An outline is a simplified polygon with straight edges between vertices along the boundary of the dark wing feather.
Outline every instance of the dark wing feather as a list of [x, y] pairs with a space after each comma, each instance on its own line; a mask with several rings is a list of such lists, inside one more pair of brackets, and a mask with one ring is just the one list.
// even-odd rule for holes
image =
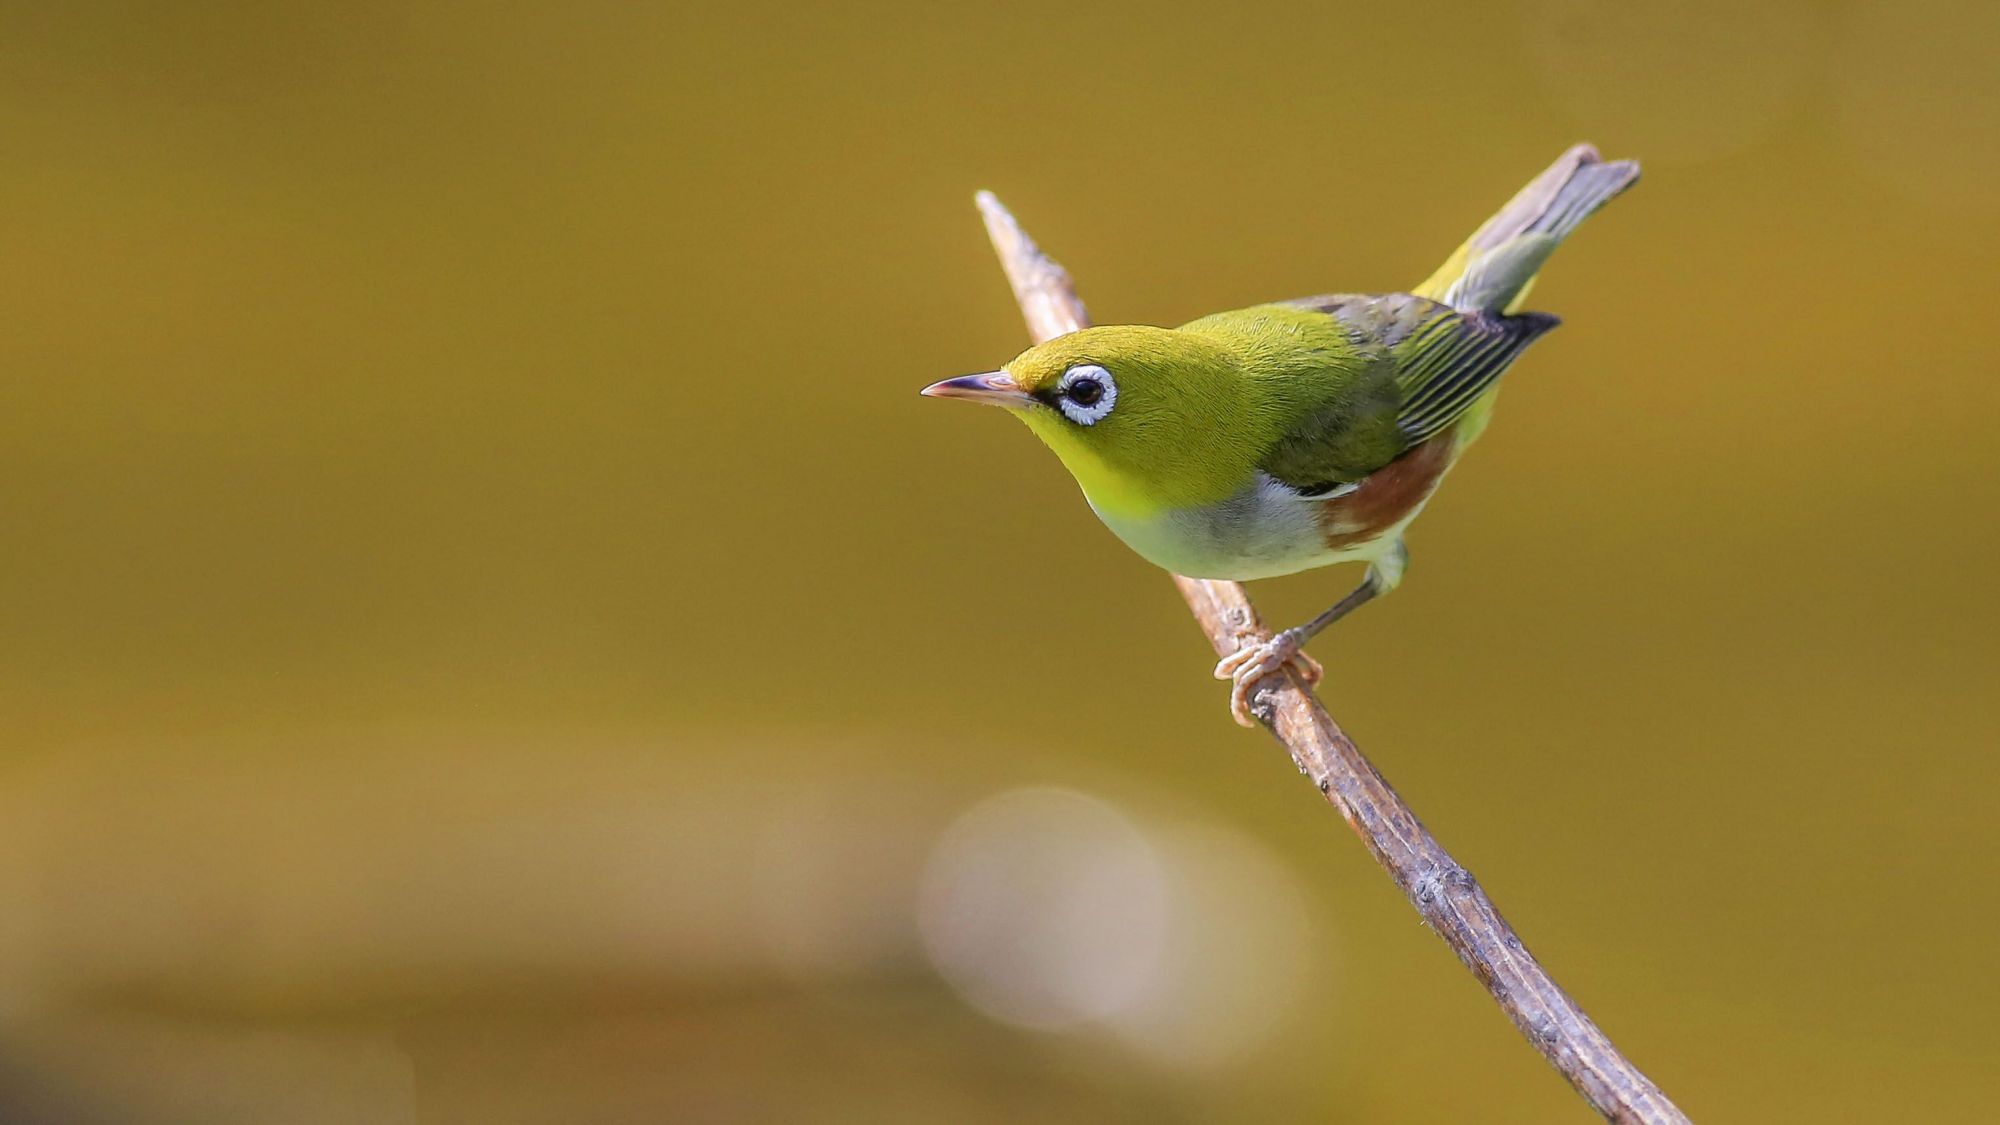
[[1398, 426], [1413, 447], [1455, 422], [1471, 404], [1487, 392], [1527, 345], [1560, 323], [1553, 315], [1531, 313], [1506, 316], [1482, 312], [1446, 311], [1428, 322], [1390, 352], [1396, 356], [1403, 403], [1398, 415]]
[[1325, 313], [1342, 323], [1359, 349], [1393, 371], [1393, 441], [1388, 449], [1357, 460], [1358, 445], [1379, 449], [1379, 442], [1355, 443], [1355, 427], [1369, 428], [1368, 412], [1347, 407], [1337, 418], [1313, 417], [1279, 446], [1280, 458], [1266, 470], [1295, 486], [1318, 485], [1319, 478], [1354, 480], [1448, 428], [1491, 387], [1526, 346], [1559, 323], [1556, 317], [1535, 312], [1508, 316], [1483, 311], [1462, 311], [1424, 297], [1400, 293], [1380, 295], [1329, 295], [1288, 301], [1287, 305]]

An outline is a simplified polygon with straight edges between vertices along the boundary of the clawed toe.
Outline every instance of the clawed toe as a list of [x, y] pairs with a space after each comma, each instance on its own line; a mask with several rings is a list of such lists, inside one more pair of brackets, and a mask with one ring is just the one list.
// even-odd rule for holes
[[1214, 673], [1216, 678], [1232, 680], [1230, 707], [1232, 715], [1239, 724], [1248, 727], [1256, 725], [1250, 706], [1250, 697], [1257, 683], [1265, 677], [1280, 670], [1288, 663], [1294, 664], [1308, 683], [1317, 683], [1324, 673], [1319, 663], [1300, 651], [1300, 641], [1289, 631], [1267, 640], [1246, 644], [1217, 664]]
[[1315, 686], [1321, 682], [1324, 674], [1323, 666], [1316, 660], [1301, 650], [1294, 653], [1291, 662], [1309, 686]]

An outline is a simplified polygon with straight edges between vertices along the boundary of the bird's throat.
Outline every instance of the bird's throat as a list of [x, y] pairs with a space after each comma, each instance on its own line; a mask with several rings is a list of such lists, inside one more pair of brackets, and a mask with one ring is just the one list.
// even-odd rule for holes
[[1148, 518], [1172, 506], [1172, 497], [1142, 476], [1107, 461], [1099, 452], [1059, 428], [1031, 425], [1076, 481], [1093, 509], [1101, 515], [1127, 519]]

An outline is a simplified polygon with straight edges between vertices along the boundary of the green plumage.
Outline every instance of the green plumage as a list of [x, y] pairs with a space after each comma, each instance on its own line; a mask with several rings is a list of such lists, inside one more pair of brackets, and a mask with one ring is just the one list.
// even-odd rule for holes
[[1408, 294], [1323, 296], [1215, 315], [1184, 325], [1179, 331], [1214, 338], [1245, 358], [1243, 369], [1268, 386], [1264, 398], [1277, 432], [1258, 464], [1266, 473], [1297, 488], [1309, 489], [1358, 481], [1454, 423], [1492, 385], [1527, 345], [1558, 322], [1544, 313], [1505, 317], [1476, 312], [1462, 313], [1431, 300]]

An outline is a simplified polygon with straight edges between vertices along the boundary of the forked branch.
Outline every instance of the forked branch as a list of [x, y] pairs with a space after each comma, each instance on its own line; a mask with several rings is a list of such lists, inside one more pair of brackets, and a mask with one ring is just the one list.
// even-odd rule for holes
[[[1497, 910], [1472, 875], [1454, 860], [1336, 724], [1306, 683], [1288, 665], [1282, 674], [1264, 678], [1253, 699], [1253, 712], [1353, 829], [1428, 924], [1450, 946], [1529, 1041], [1593, 1107], [1611, 1121], [1653, 1124], [1688, 1121], [1655, 1084], [1631, 1064], [1546, 972]], [[1088, 316], [1065, 270], [1040, 250], [996, 197], [982, 191], [977, 203], [1033, 339], [1041, 342], [1088, 326]], [[1240, 584], [1175, 576], [1175, 582], [1218, 656], [1229, 655], [1247, 641], [1269, 636]]]

